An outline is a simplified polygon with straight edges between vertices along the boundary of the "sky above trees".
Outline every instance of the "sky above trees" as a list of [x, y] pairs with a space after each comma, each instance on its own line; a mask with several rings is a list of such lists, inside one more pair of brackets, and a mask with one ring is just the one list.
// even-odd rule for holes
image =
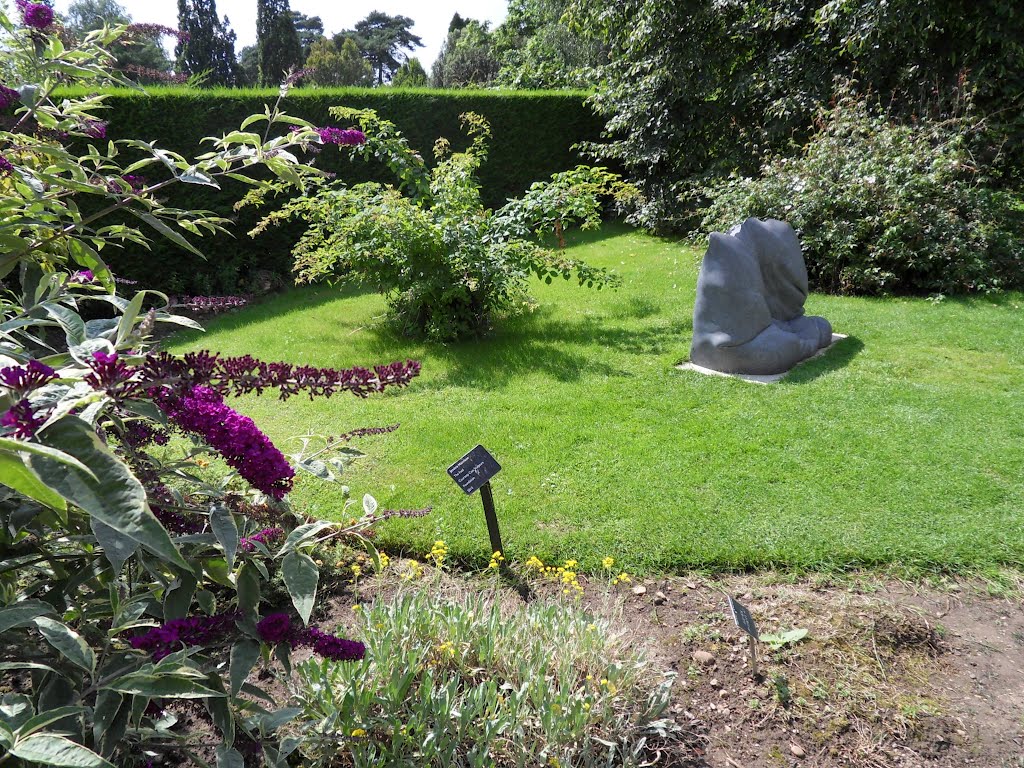
[[[507, 0], [400, 0], [374, 0], [367, 2], [337, 3], [330, 0], [291, 0], [291, 9], [312, 16], [320, 16], [328, 34], [351, 28], [372, 11], [377, 10], [393, 15], [405, 15], [416, 21], [412, 32], [422, 38], [424, 46], [410, 55], [418, 57], [428, 70], [438, 55], [448, 33], [448, 26], [454, 13], [482, 21], [490, 21], [492, 30], [506, 18]], [[256, 43], [257, 0], [217, 0], [217, 12], [220, 17], [228, 16], [237, 38], [236, 53], [246, 46]], [[172, 27], [177, 27], [177, 5], [173, 2], [155, 3], [150, 0], [118, 0], [136, 22], [157, 23]], [[72, 0], [55, 0], [54, 6], [58, 12], [65, 13]]]

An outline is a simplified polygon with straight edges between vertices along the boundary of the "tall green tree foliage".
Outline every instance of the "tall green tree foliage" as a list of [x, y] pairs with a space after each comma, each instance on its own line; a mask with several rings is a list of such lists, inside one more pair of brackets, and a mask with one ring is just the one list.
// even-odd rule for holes
[[392, 85], [398, 87], [425, 87], [429, 85], [428, 77], [426, 72], [418, 58], [412, 57], [400, 66], [393, 77], [392, 81]]
[[291, 10], [290, 15], [300, 43], [303, 61], [307, 57], [314, 42], [324, 36], [324, 26], [320, 16], [308, 16], [298, 11]]
[[301, 66], [303, 58], [301, 43], [293, 21], [288, 0], [257, 0], [257, 42], [259, 54], [260, 83], [264, 86], [272, 86], [280, 82], [287, 72]]
[[[133, 79], [149, 82], [161, 79], [157, 75], [170, 72], [172, 65], [160, 41], [160, 31], [133, 34], [130, 39], [122, 38], [110, 46], [110, 52], [116, 56], [118, 70], [128, 73]], [[69, 7], [65, 17], [65, 27], [75, 37], [81, 40], [88, 32], [117, 24], [130, 24], [132, 20], [126, 9], [114, 0], [75, 0]]]
[[432, 85], [441, 88], [452, 88], [490, 84], [497, 74], [499, 66], [493, 50], [492, 34], [489, 29], [488, 23], [470, 19], [463, 19], [457, 12], [450, 23], [448, 35], [439, 55], [432, 68]]
[[222, 21], [217, 18], [216, 0], [178, 0], [178, 27], [182, 34], [175, 49], [177, 71], [187, 75], [205, 75], [206, 82], [216, 85], [235, 86], [239, 81], [239, 69], [234, 50], [236, 36], [226, 15]]
[[1008, 148], [1020, 153], [1020, 108], [1024, 85], [1024, 19], [1013, 0], [988, 0], [970, 5], [953, 1], [890, 0], [887, 4], [854, 0], [769, 0], [759, 3], [711, 0], [570, 0], [566, 20], [581, 32], [599, 37], [609, 49], [608, 62], [601, 67], [596, 105], [608, 118], [609, 144], [593, 148], [599, 156], [621, 162], [638, 181], [646, 201], [636, 211], [637, 222], [664, 229], [685, 226], [678, 197], [691, 179], [733, 171], [754, 172], [765, 151], [778, 150], [809, 135], [816, 110], [830, 99], [835, 78], [857, 78], [863, 91], [872, 91], [902, 116], [949, 113], [962, 92], [961, 76], [965, 73], [978, 88], [975, 104], [982, 116], [1014, 115], [1019, 124], [1003, 132], [1019, 137]]
[[604, 47], [596, 37], [571, 29], [564, 16], [570, 0], [510, 0], [505, 21], [495, 30], [493, 38], [494, 52], [501, 65], [497, 78], [498, 83], [507, 87], [545, 89], [593, 86], [594, 77], [590, 68], [605, 62]]
[[320, 86], [372, 86], [374, 73], [371, 66], [362, 56], [354, 40], [346, 37], [339, 47], [334, 41], [322, 37], [314, 42], [305, 63], [305, 69], [308, 70], [307, 81]]
[[336, 36], [335, 41], [339, 46], [346, 37], [353, 37], [364, 57], [369, 61], [375, 72], [378, 86], [390, 80], [406, 57], [405, 51], [411, 51], [415, 48], [423, 46], [421, 38], [410, 31], [415, 22], [411, 18], [399, 15], [394, 16], [378, 11], [373, 11], [364, 19], [356, 24], [354, 30], [346, 30]]

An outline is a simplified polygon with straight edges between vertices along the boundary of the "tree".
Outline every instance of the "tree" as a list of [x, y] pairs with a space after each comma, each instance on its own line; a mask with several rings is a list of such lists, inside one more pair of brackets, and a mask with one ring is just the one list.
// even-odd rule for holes
[[[406, 16], [392, 16], [379, 11], [373, 11], [364, 19], [356, 24], [355, 30], [341, 32], [339, 37], [354, 37], [363, 57], [369, 61], [375, 72], [378, 86], [393, 76], [406, 56], [401, 52], [423, 46], [421, 38], [410, 31], [415, 22]], [[336, 42], [340, 43], [337, 35]]]
[[303, 62], [307, 58], [314, 42], [324, 36], [324, 28], [322, 20], [319, 16], [310, 17], [298, 11], [291, 10], [290, 14], [294, 27], [299, 38]]
[[301, 44], [292, 17], [288, 0], [257, 0], [257, 40], [259, 59], [260, 84], [264, 86], [272, 86], [280, 83], [286, 73], [301, 66], [303, 58]]
[[226, 15], [222, 21], [218, 20], [215, 0], [178, 0], [179, 22], [178, 26], [182, 35], [175, 49], [178, 72], [188, 75], [204, 75], [210, 84], [233, 86], [239, 83], [239, 70], [234, 51], [236, 36]]
[[564, 16], [570, 0], [510, 0], [506, 20], [495, 31], [493, 37], [494, 54], [502, 65], [496, 79], [499, 84], [510, 87], [543, 89], [575, 87], [592, 87], [596, 81], [590, 69], [606, 61], [605, 50], [599, 39], [578, 29], [571, 30]]
[[[152, 29], [134, 29], [109, 47], [117, 60], [116, 68], [137, 80], [145, 82], [161, 81], [168, 78], [160, 76], [169, 74], [173, 66], [160, 41], [161, 35], [172, 30]], [[88, 32], [117, 24], [129, 24], [133, 21], [126, 9], [114, 0], [76, 0], [69, 6], [65, 19], [65, 27], [75, 38], [82, 39]]]
[[414, 57], [409, 59], [399, 67], [392, 79], [392, 85], [396, 87], [426, 87], [429, 83], [427, 74], [418, 58]]
[[438, 57], [432, 68], [432, 82], [435, 87], [446, 88], [486, 85], [493, 81], [500, 67], [493, 51], [492, 38], [488, 23], [469, 19], [464, 20], [456, 13], [449, 27], [450, 31]]
[[259, 85], [259, 52], [258, 47], [256, 44], [243, 47], [238, 56], [239, 78], [239, 85], [254, 87]]
[[832, 98], [835, 79], [855, 78], [864, 92], [873, 92], [905, 121], [921, 114], [949, 115], [963, 97], [965, 72], [978, 89], [974, 103], [981, 116], [1004, 123], [1006, 168], [1020, 168], [1024, 149], [1024, 116], [1005, 107], [1024, 100], [1024, 19], [1013, 0], [995, 0], [966, 4], [953, 0], [891, 0], [885, 4], [871, 1], [769, 0], [759, 3], [720, 2], [715, 0], [570, 0], [565, 16], [575, 27], [604, 41], [609, 59], [600, 69], [600, 87], [592, 103], [606, 116], [610, 144], [590, 147], [599, 157], [622, 163], [639, 184], [644, 200], [633, 221], [658, 228], [690, 228], [680, 197], [698, 179], [732, 172], [755, 173], [765, 151], [780, 151], [809, 137], [817, 110]]
[[373, 82], [373, 68], [362, 56], [354, 40], [350, 38], [345, 38], [340, 47], [332, 40], [322, 37], [313, 43], [304, 67], [309, 71], [307, 78], [311, 83], [321, 86], [371, 86]]

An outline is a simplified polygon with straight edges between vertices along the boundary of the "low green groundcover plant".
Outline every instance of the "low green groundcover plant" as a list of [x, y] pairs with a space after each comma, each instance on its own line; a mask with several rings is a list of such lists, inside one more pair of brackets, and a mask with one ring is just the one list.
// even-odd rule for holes
[[549, 250], [538, 243], [533, 235], [550, 227], [560, 239], [563, 228], [578, 222], [584, 227], [598, 227], [604, 197], [628, 195], [630, 188], [605, 169], [583, 166], [533, 185], [526, 195], [493, 212], [482, 206], [477, 171], [486, 157], [490, 128], [482, 117], [468, 112], [462, 119], [473, 141], [465, 152], [451, 153], [447, 140], [439, 140], [434, 149], [439, 163], [431, 171], [393, 124], [370, 111], [335, 107], [330, 112], [339, 119], [358, 122], [367, 140], [352, 150], [366, 158], [384, 159], [397, 178], [398, 187], [366, 183], [349, 186], [341, 182], [326, 183], [313, 193], [293, 200], [263, 221], [253, 232], [260, 232], [269, 224], [298, 216], [309, 224], [293, 252], [299, 281], [359, 280], [386, 294], [397, 322], [406, 335], [446, 340], [486, 333], [498, 312], [513, 312], [529, 305], [528, 279], [533, 273], [549, 282], [556, 276], [599, 288], [619, 282], [613, 274]]
[[[254, 423], [225, 403], [226, 397], [273, 388], [283, 400], [299, 393], [322, 397], [346, 391], [361, 397], [407, 383], [420, 372], [417, 362], [338, 370], [262, 362], [248, 356], [225, 358], [204, 351], [180, 357], [152, 351], [150, 340], [156, 322], [198, 325], [168, 312], [168, 296], [143, 289], [123, 295], [104, 257], [120, 247], [145, 248], [149, 239], [141, 228], [104, 222], [109, 214], [127, 214], [183, 247], [195, 250], [185, 235], [220, 231], [224, 221], [202, 212], [167, 208], [160, 191], [173, 184], [217, 185], [226, 177], [257, 185], [248, 175], [257, 165], [297, 187], [317, 172], [296, 155], [308, 146], [361, 141], [359, 131], [313, 126], [274, 107], [246, 120], [241, 130], [210, 140], [210, 151], [193, 161], [140, 140], [105, 141], [101, 98], [53, 99], [54, 88], [70, 80], [91, 88], [117, 81], [108, 50], [125, 28], [99, 30], [70, 48], [55, 33], [50, 6], [20, 0], [18, 25], [0, 12], [5, 62], [13, 84], [0, 86], [0, 110], [14, 110], [0, 136], [0, 666], [5, 682], [0, 701], [0, 763], [88, 768], [164, 764], [242, 766], [245, 754], [270, 766], [288, 766], [298, 741], [278, 737], [290, 712], [246, 678], [261, 659], [286, 662], [297, 645], [337, 662], [362, 658], [364, 645], [308, 624], [320, 578], [310, 551], [325, 538], [353, 538], [375, 554], [363, 534], [387, 513], [366, 496], [363, 513], [344, 524], [305, 521], [286, 502], [298, 467], [326, 479], [352, 455], [341, 438], [287, 459]], [[280, 615], [261, 615], [262, 594], [282, 580], [296, 618], [291, 631], [282, 633]], [[198, 709], [212, 725], [206, 734], [174, 727], [183, 710]], [[160, 455], [172, 431], [192, 441], [184, 455]], [[220, 457], [231, 471], [197, 473], [207, 454]], [[98, 202], [84, 215], [78, 202], [87, 197]]]
[[304, 735], [298, 751], [313, 765], [335, 766], [342, 751], [353, 766], [410, 765], [465, 766], [649, 766], [662, 749], [680, 738], [680, 729], [666, 714], [673, 677], [661, 680], [607, 619], [594, 617], [569, 600], [538, 600], [516, 612], [503, 611], [499, 595], [456, 597], [422, 587], [370, 605], [358, 606], [358, 622], [368, 650], [363, 660], [349, 665], [311, 659], [298, 664], [297, 702], [302, 711], [296, 722]]
[[710, 200], [697, 235], [726, 230], [750, 216], [779, 218], [791, 222], [801, 237], [812, 286], [819, 291], [867, 295], [909, 293], [954, 294], [1018, 287], [1024, 283], [1024, 208], [1011, 195], [993, 188], [971, 151], [985, 126], [973, 118], [968, 103], [962, 114], [939, 121], [923, 117], [912, 123], [896, 121], [867, 99], [843, 90], [835, 105], [818, 116], [820, 128], [796, 156], [773, 156], [766, 161], [758, 178], [734, 177], [715, 180], [698, 190], [697, 197]]

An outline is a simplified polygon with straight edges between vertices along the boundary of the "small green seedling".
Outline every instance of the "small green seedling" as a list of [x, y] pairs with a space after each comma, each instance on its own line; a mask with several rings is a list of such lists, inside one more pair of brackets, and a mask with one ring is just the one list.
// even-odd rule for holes
[[764, 634], [760, 636], [760, 641], [768, 646], [773, 650], [779, 650], [784, 647], [790, 645], [794, 645], [803, 639], [808, 636], [809, 630], [802, 628], [794, 628], [788, 631], [778, 634]]

